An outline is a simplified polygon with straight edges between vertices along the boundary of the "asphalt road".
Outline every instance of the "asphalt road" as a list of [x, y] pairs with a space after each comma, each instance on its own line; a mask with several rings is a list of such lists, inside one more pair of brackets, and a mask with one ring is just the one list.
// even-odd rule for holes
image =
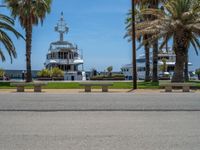
[[109, 93], [99, 94], [95, 93], [89, 94], [47, 94], [43, 93], [39, 94], [27, 93], [12, 93], [8, 94], [0, 94], [0, 150], [134, 150], [200, 150], [200, 93], [194, 93], [136, 93], [113, 94]]
[[148, 93], [144, 94], [140, 93], [137, 94], [133, 93], [122, 93], [114, 94], [110, 93], [100, 94], [96, 93], [88, 94], [47, 94], [43, 93], [39, 94], [29, 93], [11, 93], [9, 94], [0, 94], [0, 111], [173, 111], [200, 111], [200, 93]]
[[0, 112], [0, 149], [3, 150], [200, 150], [200, 112], [104, 112], [99, 112]]

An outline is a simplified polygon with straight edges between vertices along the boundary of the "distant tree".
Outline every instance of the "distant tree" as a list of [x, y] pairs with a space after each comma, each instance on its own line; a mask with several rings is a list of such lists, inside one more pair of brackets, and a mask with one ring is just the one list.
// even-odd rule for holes
[[0, 69], [0, 78], [3, 78], [5, 73], [6, 72], [2, 69]]
[[113, 66], [109, 66], [107, 69], [108, 73], [108, 76], [112, 76]]
[[195, 73], [196, 73], [197, 76], [198, 74], [198, 78], [200, 81], [200, 68], [198, 69], [197, 69]]
[[97, 76], [97, 70], [94, 68], [92, 68], [91, 72], [91, 76]]
[[163, 58], [162, 61], [163, 63], [160, 67], [160, 69], [163, 73], [167, 71], [167, 62], [166, 64], [167, 60], [168, 59]]

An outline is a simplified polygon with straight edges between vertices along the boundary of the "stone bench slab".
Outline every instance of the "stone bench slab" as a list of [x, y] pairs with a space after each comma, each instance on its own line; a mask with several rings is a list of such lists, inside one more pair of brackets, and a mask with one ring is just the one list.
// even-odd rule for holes
[[92, 85], [93, 86], [101, 86], [102, 88], [102, 92], [108, 92], [108, 88], [109, 86], [113, 86], [113, 83], [81, 83], [78, 85], [86, 87], [85, 88], [85, 92], [91, 92]]
[[47, 83], [38, 83], [40, 82], [36, 83], [38, 82], [34, 83], [30, 83], [21, 82], [17, 83], [12, 83], [9, 85], [14, 86], [18, 87], [17, 88], [17, 92], [24, 92], [25, 87], [28, 86], [34, 86], [34, 92], [42, 92], [42, 86], [47, 85]]
[[168, 92], [172, 92], [172, 88], [175, 87], [182, 87], [184, 93], [185, 92], [190, 92], [190, 87], [193, 86], [194, 86], [194, 84], [188, 83], [165, 83], [158, 85], [161, 87], [165, 87], [165, 91]]

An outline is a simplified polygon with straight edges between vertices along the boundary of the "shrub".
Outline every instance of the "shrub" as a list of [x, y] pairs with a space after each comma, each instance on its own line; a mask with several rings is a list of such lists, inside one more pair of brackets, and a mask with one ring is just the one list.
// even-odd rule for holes
[[196, 72], [197, 75], [200, 75], [200, 69], [197, 69]]
[[107, 69], [108, 73], [108, 76], [112, 76], [113, 67], [111, 66], [110, 65]]
[[122, 74], [116, 74], [112, 76], [111, 76], [97, 75], [99, 76], [92, 77], [89, 79], [94, 80], [125, 80], [125, 76]]
[[51, 71], [51, 76], [54, 77], [64, 77], [64, 72], [60, 69], [56, 67], [57, 68], [53, 68]]
[[200, 79], [200, 69], [197, 69], [196, 72], [195, 72], [198, 77], [199, 81]]
[[4, 78], [3, 77], [5, 73], [6, 72], [2, 69], [0, 69], [0, 78]]
[[37, 74], [38, 77], [51, 77], [51, 71], [47, 69], [44, 69], [39, 72]]
[[125, 78], [125, 75], [123, 74], [115, 74], [111, 77], [120, 77]]
[[97, 71], [94, 67], [91, 71], [91, 75], [92, 77], [97, 76]]

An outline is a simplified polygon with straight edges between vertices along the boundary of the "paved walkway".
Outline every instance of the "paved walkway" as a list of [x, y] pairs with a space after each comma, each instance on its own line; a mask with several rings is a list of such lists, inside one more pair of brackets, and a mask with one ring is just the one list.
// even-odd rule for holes
[[[84, 93], [84, 89], [45, 89], [41, 90], [44, 91], [41, 93], [54, 94], [60, 94], [75, 93], [73, 94], [78, 93]], [[111, 89], [110, 88], [109, 93], [126, 93], [130, 91], [127, 89]], [[16, 90], [14, 89], [0, 89], [0, 93], [16, 93]], [[99, 93], [101, 93], [101, 89], [92, 89], [92, 92]], [[25, 92], [30, 93], [34, 93], [33, 90], [34, 89], [25, 89]]]
[[[43, 89], [43, 93], [52, 94], [64, 94], [73, 93], [71, 94], [80, 93], [85, 93], [84, 90], [85, 89]], [[137, 90], [131, 92], [133, 93], [165, 93], [164, 90], [165, 89], [139, 89]], [[130, 93], [130, 89], [109, 89], [109, 92], [107, 93]], [[14, 89], [0, 89], [0, 94], [11, 93], [16, 93], [16, 90]], [[102, 93], [101, 90], [102, 89], [92, 89], [92, 93]], [[34, 93], [33, 90], [34, 89], [25, 89], [25, 92], [28, 93]], [[191, 93], [200, 93], [200, 90], [191, 90]], [[182, 90], [175, 90], [177, 91], [173, 91], [172, 93], [182, 93]]]

